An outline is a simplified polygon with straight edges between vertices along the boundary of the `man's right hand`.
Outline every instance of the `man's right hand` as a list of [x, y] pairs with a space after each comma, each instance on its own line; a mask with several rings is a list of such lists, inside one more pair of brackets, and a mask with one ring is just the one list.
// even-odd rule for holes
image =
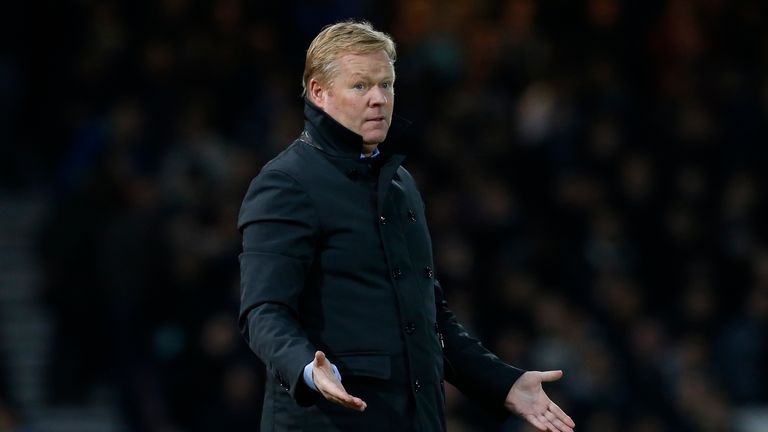
[[331, 365], [322, 351], [316, 351], [313, 363], [312, 377], [315, 385], [319, 392], [328, 400], [342, 406], [359, 411], [363, 411], [367, 408], [367, 404], [361, 399], [353, 396], [347, 393], [344, 387], [333, 372]]

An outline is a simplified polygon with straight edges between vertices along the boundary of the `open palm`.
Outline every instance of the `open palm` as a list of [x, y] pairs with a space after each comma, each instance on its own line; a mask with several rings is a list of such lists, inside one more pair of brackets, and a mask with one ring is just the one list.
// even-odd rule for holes
[[348, 394], [345, 388], [333, 372], [331, 364], [322, 351], [317, 351], [315, 355], [313, 371], [313, 382], [320, 393], [328, 400], [336, 404], [359, 411], [364, 411], [367, 407], [366, 402], [359, 398]]
[[512, 386], [505, 401], [505, 406], [511, 411], [521, 416], [538, 429], [542, 431], [561, 432], [573, 432], [576, 423], [551, 400], [543, 390], [542, 383], [556, 381], [562, 377], [562, 371], [550, 371], [544, 372], [530, 371], [523, 374]]

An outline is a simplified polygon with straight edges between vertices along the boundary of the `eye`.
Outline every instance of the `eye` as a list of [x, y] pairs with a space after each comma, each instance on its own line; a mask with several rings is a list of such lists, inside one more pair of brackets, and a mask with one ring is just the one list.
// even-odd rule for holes
[[383, 82], [381, 85], [381, 87], [385, 89], [389, 89], [391, 86], [392, 85], [388, 82]]
[[359, 91], [365, 90], [365, 85], [362, 83], [358, 83], [353, 86], [353, 88], [356, 90], [361, 90]]

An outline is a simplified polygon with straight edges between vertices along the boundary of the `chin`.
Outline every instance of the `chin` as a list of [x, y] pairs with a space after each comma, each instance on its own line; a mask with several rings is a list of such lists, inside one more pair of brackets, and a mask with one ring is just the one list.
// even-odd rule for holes
[[367, 144], [378, 144], [384, 141], [387, 135], [386, 133], [375, 133], [373, 134], [367, 134], [363, 136], [363, 142]]

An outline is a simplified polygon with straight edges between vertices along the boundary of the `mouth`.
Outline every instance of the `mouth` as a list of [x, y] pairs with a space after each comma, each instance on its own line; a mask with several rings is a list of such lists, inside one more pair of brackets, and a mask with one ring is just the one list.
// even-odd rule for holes
[[384, 116], [375, 116], [377, 117], [373, 117], [366, 119], [366, 121], [371, 122], [381, 122], [386, 120], [386, 117]]

